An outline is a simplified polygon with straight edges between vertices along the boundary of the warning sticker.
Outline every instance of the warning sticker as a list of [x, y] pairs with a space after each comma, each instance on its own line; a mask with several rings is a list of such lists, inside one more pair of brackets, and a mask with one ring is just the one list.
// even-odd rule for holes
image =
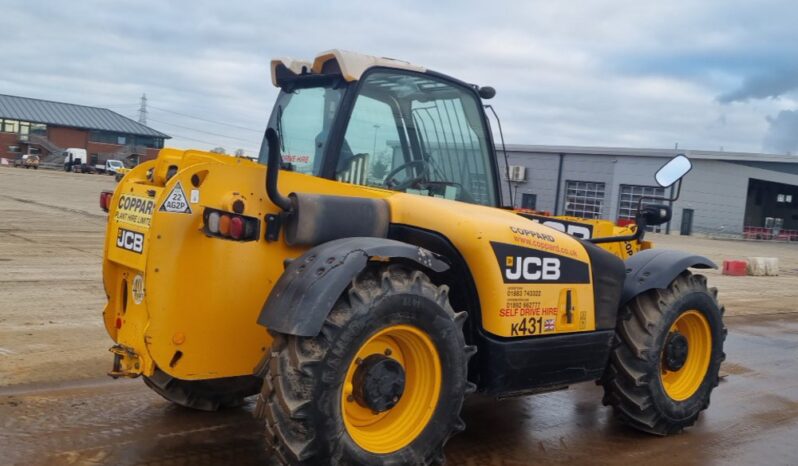
[[149, 228], [155, 203], [153, 200], [140, 196], [129, 194], [122, 194], [119, 199], [118, 205], [115, 211], [115, 220], [144, 228]]
[[180, 182], [178, 182], [169, 194], [168, 196], [161, 206], [159, 211], [177, 213], [192, 213], [188, 200]]

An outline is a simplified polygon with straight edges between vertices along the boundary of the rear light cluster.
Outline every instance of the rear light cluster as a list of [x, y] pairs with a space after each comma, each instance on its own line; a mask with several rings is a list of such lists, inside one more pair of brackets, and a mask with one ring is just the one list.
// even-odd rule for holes
[[240, 241], [248, 241], [257, 240], [259, 233], [259, 227], [260, 221], [256, 218], [248, 217], [218, 210], [206, 208], [203, 215], [204, 223], [204, 231], [207, 235]]
[[113, 195], [113, 191], [101, 191], [99, 201], [100, 206], [103, 211], [108, 212], [111, 203], [111, 199]]

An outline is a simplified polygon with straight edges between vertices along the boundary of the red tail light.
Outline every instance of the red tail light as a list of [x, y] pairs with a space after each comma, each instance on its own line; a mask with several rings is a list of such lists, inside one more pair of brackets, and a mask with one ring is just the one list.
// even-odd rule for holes
[[203, 230], [205, 234], [209, 236], [240, 241], [250, 241], [258, 239], [260, 221], [256, 218], [254, 218], [214, 209], [206, 208], [203, 214], [204, 225]]
[[99, 201], [100, 206], [103, 211], [108, 212], [113, 194], [113, 191], [101, 191]]
[[238, 240], [241, 239], [244, 233], [244, 221], [241, 217], [235, 216], [230, 219], [230, 236], [234, 239]]

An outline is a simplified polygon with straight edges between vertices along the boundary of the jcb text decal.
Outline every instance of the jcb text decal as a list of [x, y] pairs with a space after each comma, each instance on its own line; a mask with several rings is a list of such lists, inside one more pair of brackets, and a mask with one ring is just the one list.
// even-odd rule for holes
[[491, 242], [502, 276], [504, 283], [590, 283], [589, 268], [588, 264], [571, 258], [558, 255], [545, 251], [521, 247], [505, 243]]
[[140, 254], [143, 252], [144, 238], [144, 234], [120, 228], [119, 227], [117, 237], [116, 246], [122, 249], [128, 250]]

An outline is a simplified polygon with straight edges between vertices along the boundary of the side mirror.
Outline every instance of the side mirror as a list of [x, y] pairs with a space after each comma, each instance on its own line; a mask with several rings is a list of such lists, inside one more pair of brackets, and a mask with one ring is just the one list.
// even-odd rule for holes
[[669, 187], [687, 174], [692, 168], [692, 163], [685, 155], [679, 154], [670, 160], [665, 164], [656, 172], [655, 177], [656, 183], [665, 188]]
[[638, 214], [639, 222], [647, 226], [654, 226], [661, 225], [668, 222], [671, 218], [672, 214], [671, 208], [666, 205], [648, 205], [641, 208]]
[[496, 92], [494, 88], [489, 86], [482, 86], [484, 87], [479, 87], [478, 92], [481, 98], [486, 100], [491, 99], [496, 95]]

